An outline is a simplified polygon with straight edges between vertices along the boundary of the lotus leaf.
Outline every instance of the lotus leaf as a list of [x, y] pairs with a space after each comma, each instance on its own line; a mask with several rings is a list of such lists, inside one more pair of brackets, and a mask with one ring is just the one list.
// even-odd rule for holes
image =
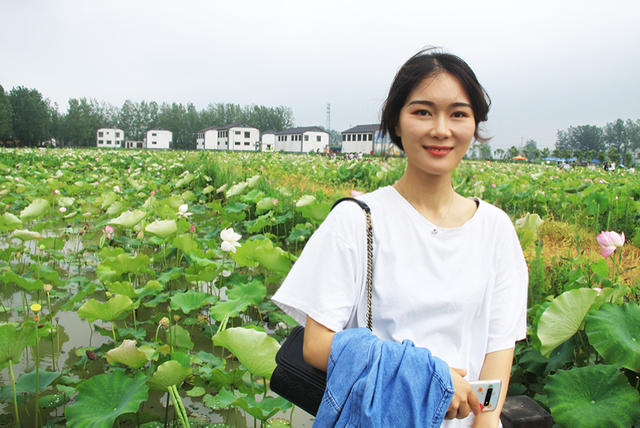
[[4, 364], [10, 361], [14, 364], [18, 364], [23, 350], [25, 347], [35, 343], [35, 329], [24, 326], [20, 329], [17, 329], [13, 324], [0, 325], [0, 365]]
[[121, 294], [126, 296], [132, 299], [138, 295], [129, 282], [114, 282], [108, 285], [109, 291], [114, 294]]
[[170, 305], [172, 310], [181, 309], [186, 314], [207, 304], [214, 304], [217, 299], [216, 297], [204, 292], [198, 292], [190, 289], [185, 293], [175, 294], [171, 299]]
[[106, 355], [109, 363], [117, 362], [126, 365], [135, 369], [138, 369], [144, 366], [148, 361], [146, 354], [136, 348], [136, 341], [132, 340], [124, 340], [121, 345], [114, 349], [109, 350]]
[[213, 186], [209, 185], [205, 187], [202, 192], [205, 196], [206, 195], [210, 193], [216, 189]]
[[206, 378], [209, 382], [210, 387], [215, 390], [219, 390], [226, 387], [238, 388], [244, 384], [243, 379], [245, 372], [246, 371], [238, 369], [227, 371], [222, 368], [214, 368], [209, 374]]
[[198, 245], [189, 234], [181, 235], [174, 238], [172, 243], [174, 247], [178, 248], [185, 253], [188, 254], [193, 250], [198, 249]]
[[267, 396], [261, 402], [257, 402], [253, 397], [243, 397], [237, 398], [232, 394], [223, 388], [218, 395], [219, 400], [221, 405], [225, 406], [236, 406], [241, 408], [254, 417], [263, 421], [269, 419], [280, 411], [288, 409], [292, 407], [292, 403], [281, 397], [276, 398]]
[[592, 272], [605, 278], [609, 277], [609, 267], [606, 261], [606, 259], [602, 258], [590, 266]]
[[266, 295], [267, 291], [265, 286], [259, 280], [253, 280], [247, 284], [234, 286], [233, 288], [227, 291], [227, 296], [229, 300], [226, 302], [217, 302], [210, 310], [210, 314], [215, 320], [220, 321], [227, 316], [234, 317], [245, 310], [251, 305], [258, 305]]
[[174, 325], [169, 329], [170, 341], [171, 345], [176, 348], [181, 349], [185, 349], [192, 350], [195, 344], [191, 341], [191, 337], [188, 331], [182, 327], [178, 325]]
[[21, 240], [24, 242], [32, 240], [39, 240], [43, 239], [42, 235], [39, 233], [26, 230], [18, 230], [20, 229], [13, 231], [12, 238], [16, 238]]
[[206, 391], [205, 388], [196, 386], [190, 390], [186, 392], [189, 397], [199, 397], [204, 395]]
[[231, 351], [253, 376], [260, 376], [270, 379], [273, 372], [276, 366], [275, 360], [275, 356], [280, 347], [276, 340], [268, 336], [265, 332], [261, 332], [251, 329], [238, 327], [220, 331], [213, 338], [215, 344], [226, 348]]
[[554, 421], [565, 427], [594, 427], [627, 428], [640, 421], [640, 407], [638, 403], [640, 395], [629, 383], [625, 376], [616, 367], [605, 365], [597, 365], [567, 370], [560, 370], [549, 376], [545, 388], [547, 392], [549, 405]]
[[315, 197], [311, 195], [303, 195], [296, 203], [296, 207], [302, 207], [311, 204], [316, 201]]
[[274, 247], [272, 242], [266, 239], [263, 244], [259, 246], [255, 249], [253, 257], [262, 266], [270, 271], [286, 274], [292, 269], [292, 261], [288, 253], [284, 251], [279, 247]]
[[[48, 408], [53, 409], [61, 406], [69, 402], [71, 398], [68, 394], [53, 394], [52, 395], [40, 396], [38, 403], [41, 408]], [[74, 391], [73, 387], [71, 390]]]
[[14, 283], [20, 287], [28, 291], [33, 291], [42, 290], [44, 285], [42, 281], [38, 279], [27, 278], [18, 275], [12, 271], [5, 271], [0, 278], [5, 284]]
[[20, 212], [20, 217], [22, 221], [25, 221], [37, 219], [45, 213], [49, 207], [49, 201], [42, 199], [35, 199], [30, 205]]
[[315, 200], [310, 203], [306, 203], [299, 206], [296, 203], [297, 211], [301, 212], [304, 217], [316, 223], [321, 222], [327, 217], [331, 209], [331, 204], [324, 202], [320, 202]]
[[251, 239], [244, 242], [241, 247], [236, 248], [236, 253], [230, 254], [235, 261], [240, 267], [246, 266], [249, 267], [254, 268], [258, 266], [258, 261], [254, 258], [254, 254], [257, 248], [263, 244], [264, 240], [255, 239]]
[[598, 291], [586, 288], [582, 288], [565, 292], [552, 301], [551, 303], [541, 316], [538, 324], [537, 335], [541, 343], [541, 347], [540, 351], [542, 355], [548, 357], [555, 348], [570, 338], [580, 329], [586, 315], [597, 297]]
[[133, 309], [133, 303], [130, 298], [124, 295], [117, 295], [103, 304], [94, 299], [91, 299], [84, 303], [78, 310], [78, 316], [81, 318], [87, 318], [90, 323], [91, 323], [98, 319], [103, 321], [110, 322], [117, 320], [122, 316], [126, 314]]
[[187, 377], [192, 376], [192, 372], [191, 368], [183, 367], [178, 361], [170, 360], [160, 365], [149, 381], [147, 383], [150, 389], [163, 392], [167, 392], [169, 387], [175, 385], [178, 389]]
[[153, 234], [163, 239], [177, 232], [178, 228], [175, 220], [157, 220], [152, 223], [146, 226], [145, 231]]
[[[16, 381], [16, 394], [36, 394], [36, 370], [32, 370], [31, 372], [25, 373], [21, 373]], [[43, 391], [57, 379], [61, 376], [61, 372], [50, 372], [43, 369], [38, 370], [38, 391]], [[2, 388], [2, 392], [0, 396], [1, 401], [8, 401], [13, 402], [13, 388], [11, 385], [7, 385]]]
[[101, 205], [102, 209], [106, 209], [118, 199], [118, 195], [114, 192], [110, 192], [103, 196], [103, 201]]
[[256, 207], [258, 211], [264, 211], [271, 210], [275, 205], [275, 199], [271, 197], [267, 197], [260, 199], [261, 200], [257, 203]]
[[184, 177], [180, 178], [175, 184], [175, 187], [178, 188], [185, 186], [197, 178], [197, 175], [195, 175], [191, 173], [187, 173]]
[[274, 419], [270, 419], [266, 421], [263, 425], [264, 428], [291, 428], [291, 424], [288, 420], [280, 418], [276, 418]]
[[292, 243], [301, 242], [305, 241], [311, 234], [311, 230], [309, 226], [301, 224], [297, 224], [290, 234], [287, 240]]
[[586, 318], [585, 328], [590, 343], [605, 359], [606, 363], [618, 365], [636, 372], [640, 372], [640, 306], [634, 303], [630, 303], [620, 306], [610, 303], [604, 303], [598, 311], [592, 311]]
[[153, 269], [149, 268], [151, 261], [148, 256], [142, 254], [138, 254], [134, 257], [129, 256], [126, 254], [120, 254], [114, 258], [103, 261], [97, 268], [97, 276], [99, 280], [104, 282], [109, 281], [116, 281], [122, 278], [123, 275], [132, 274], [137, 276], [143, 273], [152, 274], [156, 273]]
[[66, 407], [65, 414], [69, 428], [111, 428], [119, 415], [137, 411], [140, 404], [148, 399], [148, 387], [145, 383], [147, 378], [142, 373], [138, 373], [131, 379], [123, 371], [115, 371], [110, 373], [90, 377], [89, 379], [78, 387], [78, 395], [74, 404]]
[[0, 229], [5, 230], [12, 230], [22, 226], [22, 221], [18, 217], [6, 211], [0, 219]]
[[226, 193], [226, 197], [229, 198], [240, 194], [244, 192], [248, 185], [246, 182], [242, 182], [232, 186]]
[[[190, 282], [194, 283], [198, 283], [203, 282], [210, 283], [214, 281], [218, 277], [222, 271], [222, 267], [207, 266], [203, 269], [197, 265], [191, 265], [199, 267], [198, 273], [194, 275], [185, 274], [185, 279]], [[197, 259], [200, 260], [209, 260], [207, 259]]]
[[252, 188], [256, 186], [258, 184], [260, 177], [259, 175], [255, 175], [248, 180], [247, 181], [248, 186]]
[[113, 225], [118, 225], [126, 229], [131, 229], [135, 226], [146, 217], [146, 213], [137, 209], [133, 211], [128, 211], [121, 213], [119, 217], [111, 220], [107, 223]]

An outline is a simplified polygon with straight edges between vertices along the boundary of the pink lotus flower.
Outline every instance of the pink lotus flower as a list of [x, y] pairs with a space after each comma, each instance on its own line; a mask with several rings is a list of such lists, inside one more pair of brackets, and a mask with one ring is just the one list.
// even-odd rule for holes
[[359, 196], [363, 194], [363, 192], [360, 192], [356, 190], [352, 190], [351, 192], [351, 196], [354, 197], [355, 197]]
[[621, 235], [616, 232], [612, 231], [604, 231], [597, 235], [597, 241], [603, 249], [600, 253], [603, 257], [609, 257], [617, 248], [621, 248], [624, 244], [625, 240], [625, 236], [623, 232]]
[[496, 188], [496, 184], [494, 183], [492, 184], [491, 185], [492, 188]]
[[274, 206], [278, 204], [278, 199], [274, 199], [273, 203], [274, 205]]
[[101, 229], [102, 232], [106, 234], [108, 239], [112, 239], [114, 235], [115, 230], [112, 226], [108, 225], [103, 229]]
[[53, 191], [53, 194], [60, 194], [60, 191], [57, 189]]

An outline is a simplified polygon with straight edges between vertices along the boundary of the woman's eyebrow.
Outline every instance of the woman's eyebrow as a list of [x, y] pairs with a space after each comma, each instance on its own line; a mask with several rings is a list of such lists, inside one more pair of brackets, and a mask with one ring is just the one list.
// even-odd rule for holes
[[[406, 105], [410, 105], [419, 104], [430, 106], [434, 106], [436, 105], [434, 102], [426, 100], [413, 100]], [[466, 107], [471, 108], [471, 106], [469, 103], [461, 102], [455, 102], [450, 105], [450, 107]]]

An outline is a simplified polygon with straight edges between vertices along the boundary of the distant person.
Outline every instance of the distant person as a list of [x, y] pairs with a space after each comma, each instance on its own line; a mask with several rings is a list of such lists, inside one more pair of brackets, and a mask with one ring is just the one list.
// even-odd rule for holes
[[611, 171], [615, 171], [616, 167], [616, 163], [614, 162], [612, 162], [609, 169]]
[[609, 171], [609, 166], [608, 162], [604, 162], [603, 167], [604, 171]]

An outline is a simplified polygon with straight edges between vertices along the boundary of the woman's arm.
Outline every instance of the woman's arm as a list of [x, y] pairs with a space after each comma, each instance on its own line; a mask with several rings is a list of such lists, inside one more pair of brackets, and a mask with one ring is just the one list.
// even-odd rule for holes
[[480, 376], [480, 380], [500, 379], [502, 382], [500, 397], [497, 405], [495, 411], [482, 412], [475, 418], [472, 427], [475, 428], [494, 428], [499, 427], [500, 414], [507, 394], [513, 358], [514, 348], [503, 350], [486, 354]]
[[318, 323], [307, 315], [306, 327], [304, 335], [303, 354], [306, 363], [325, 372], [327, 371], [328, 361], [331, 350], [332, 341], [335, 333], [323, 325]]

